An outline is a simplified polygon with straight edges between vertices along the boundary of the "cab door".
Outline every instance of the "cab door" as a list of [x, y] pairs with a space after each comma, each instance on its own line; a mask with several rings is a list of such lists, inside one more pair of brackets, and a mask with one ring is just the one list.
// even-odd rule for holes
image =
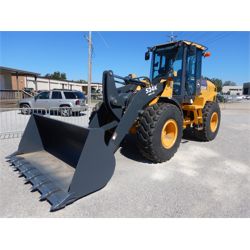
[[62, 99], [62, 95], [61, 91], [52, 91], [50, 102], [50, 106], [53, 110], [53, 108], [57, 108], [61, 106], [59, 105], [61, 105], [63, 101]]
[[199, 95], [201, 88], [201, 63], [202, 51], [194, 46], [191, 46], [187, 48], [186, 68], [185, 73], [186, 71], [185, 82], [185, 97], [186, 101], [191, 101], [191, 99], [194, 100], [195, 96]]
[[34, 108], [38, 108], [47, 109], [49, 108], [49, 103], [50, 93], [49, 91], [45, 91], [43, 92], [42, 92], [35, 97], [34, 106]]

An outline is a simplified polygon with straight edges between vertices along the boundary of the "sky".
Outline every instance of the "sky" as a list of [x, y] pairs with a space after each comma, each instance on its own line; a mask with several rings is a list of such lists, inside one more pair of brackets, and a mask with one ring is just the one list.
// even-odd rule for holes
[[[37, 72], [43, 75], [56, 71], [65, 72], [68, 80], [77, 80], [82, 79], [87, 80], [88, 76], [88, 46], [86, 38], [88, 32], [84, 31], [82, 32], [0, 32], [0, 66], [10, 67], [24, 70]], [[170, 39], [171, 32], [167, 31], [155, 32], [124, 32], [92, 32], [93, 44], [93, 74], [92, 78], [93, 82], [101, 82], [103, 70], [113, 70], [115, 74], [123, 76], [134, 73], [138, 76], [149, 76], [150, 70], [150, 62], [144, 60], [144, 54], [148, 47], [158, 44], [168, 42]], [[250, 32], [195, 32], [179, 31], [173, 33], [178, 41], [183, 39], [193, 41], [205, 45], [211, 53], [211, 56], [203, 59], [203, 75], [212, 78], [218, 78], [223, 81], [230, 80], [240, 84], [250, 81]]]

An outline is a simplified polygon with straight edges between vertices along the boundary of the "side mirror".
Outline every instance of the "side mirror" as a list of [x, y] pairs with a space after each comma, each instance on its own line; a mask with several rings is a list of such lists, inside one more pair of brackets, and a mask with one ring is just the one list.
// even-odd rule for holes
[[38, 98], [37, 94], [35, 97], [34, 95], [34, 97], [35, 102]]
[[150, 58], [150, 52], [148, 50], [145, 54], [145, 60], [149, 60]]

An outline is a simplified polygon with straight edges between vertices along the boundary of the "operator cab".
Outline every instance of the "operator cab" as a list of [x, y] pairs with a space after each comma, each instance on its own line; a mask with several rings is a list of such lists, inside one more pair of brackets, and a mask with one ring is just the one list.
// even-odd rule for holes
[[192, 42], [184, 41], [178, 41], [176, 42], [171, 42], [166, 44], [158, 45], [148, 49], [145, 55], [145, 60], [149, 60], [150, 52], [152, 53], [151, 69], [150, 78], [152, 84], [157, 84], [163, 79], [173, 79], [174, 84], [173, 87], [173, 97], [181, 103], [190, 103], [194, 100], [195, 96], [199, 95], [201, 90], [201, 75], [202, 55], [207, 56], [204, 52], [207, 48], [201, 45]]

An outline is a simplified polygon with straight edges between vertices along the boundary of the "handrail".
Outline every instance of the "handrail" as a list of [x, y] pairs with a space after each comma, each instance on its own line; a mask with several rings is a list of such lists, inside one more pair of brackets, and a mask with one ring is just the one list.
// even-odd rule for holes
[[0, 90], [0, 100], [18, 100], [20, 99], [32, 97], [33, 95], [23, 90], [16, 90], [6, 89], [4, 90]]
[[23, 90], [22, 89], [23, 94], [27, 95], [28, 97], [32, 97], [35, 96], [31, 94]]

